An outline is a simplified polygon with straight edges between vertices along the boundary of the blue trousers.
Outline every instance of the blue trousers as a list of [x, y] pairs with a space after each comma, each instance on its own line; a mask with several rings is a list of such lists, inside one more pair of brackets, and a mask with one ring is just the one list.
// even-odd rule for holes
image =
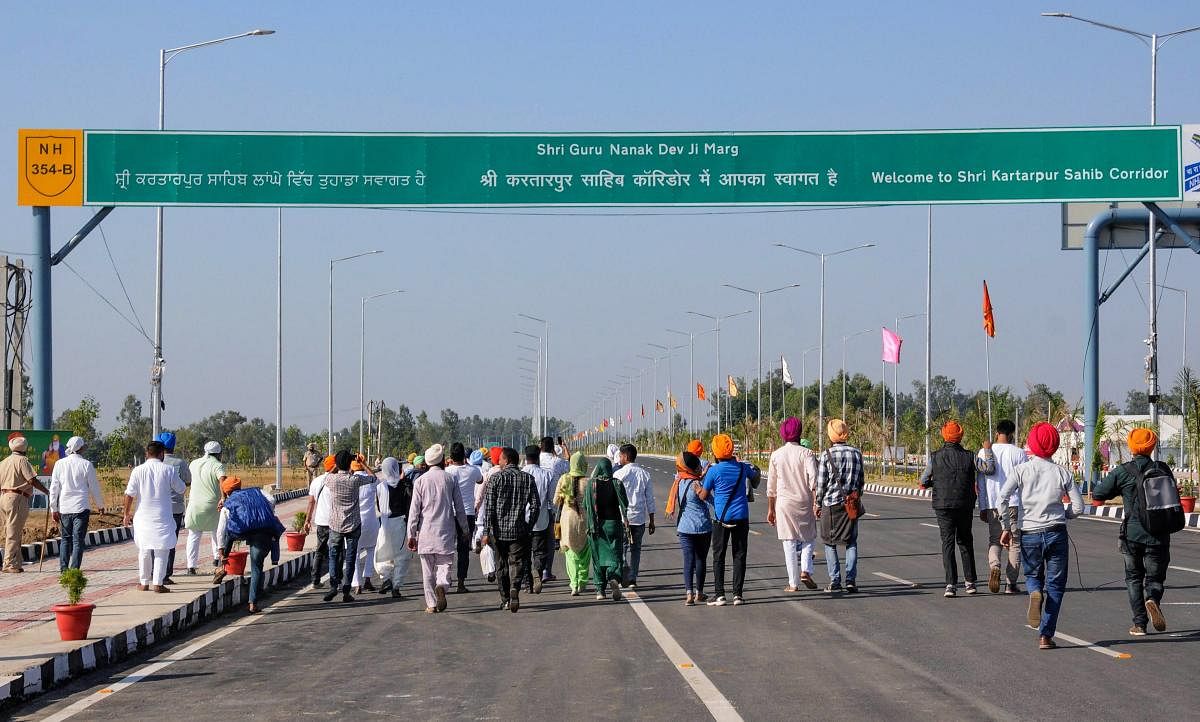
[[341, 587], [344, 594], [349, 592], [355, 569], [361, 527], [356, 527], [350, 532], [344, 534], [330, 529], [328, 542], [329, 550], [329, 565], [330, 587], [331, 591]]
[[632, 541], [629, 551], [630, 583], [636, 582], [639, 572], [643, 537], [646, 530], [646, 525], [636, 525], [630, 524], [629, 527], [631, 533]]
[[248, 595], [249, 604], [255, 604], [259, 597], [264, 571], [264, 564], [271, 552], [271, 546], [260, 540], [253, 540], [248, 542], [249, 553], [248, 558], [250, 569], [250, 587]]
[[1069, 541], [1065, 525], [1038, 532], [1023, 532], [1021, 536], [1021, 546], [1022, 560], [1028, 593], [1042, 591], [1044, 602], [1039, 628], [1040, 636], [1054, 637], [1067, 582], [1069, 563]]
[[84, 539], [86, 535], [91, 511], [86, 509], [80, 513], [60, 514], [61, 536], [61, 546], [59, 554], [60, 566], [60, 571], [64, 571], [68, 568], [80, 568], [84, 545]]
[[678, 536], [683, 558], [683, 571], [685, 591], [691, 593], [699, 594], [703, 593], [709, 549], [711, 544], [712, 533], [703, 532], [694, 534], [679, 533]]

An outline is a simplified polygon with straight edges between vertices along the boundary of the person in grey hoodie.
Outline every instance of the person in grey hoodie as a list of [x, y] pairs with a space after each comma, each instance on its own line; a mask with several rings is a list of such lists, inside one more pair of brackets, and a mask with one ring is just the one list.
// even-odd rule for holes
[[[1001, 536], [1001, 545], [1006, 546], [1012, 543], [1014, 533], [1019, 530], [1023, 565], [1029, 597], [1027, 620], [1029, 627], [1039, 630], [1039, 649], [1048, 650], [1056, 648], [1054, 637], [1068, 577], [1069, 541], [1066, 521], [1083, 513], [1082, 497], [1070, 472], [1050, 459], [1059, 446], [1060, 438], [1054, 426], [1042, 421], [1031, 428], [1026, 441], [1034, 458], [1012, 470], [1000, 492], [998, 516], [1007, 521], [1008, 500], [1013, 493], [1017, 493], [1018, 515], [1015, 528], [1006, 529]], [[1070, 509], [1065, 509], [1061, 500], [1064, 494], [1070, 497]]]

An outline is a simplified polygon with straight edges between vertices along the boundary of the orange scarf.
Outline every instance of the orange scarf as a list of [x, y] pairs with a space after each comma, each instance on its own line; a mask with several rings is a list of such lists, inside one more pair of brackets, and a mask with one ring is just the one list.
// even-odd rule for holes
[[667, 516], [672, 516], [677, 513], [679, 504], [678, 501], [680, 480], [697, 481], [702, 478], [686, 466], [683, 460], [683, 455], [681, 454], [675, 459], [675, 464], [677, 472], [673, 481], [669, 496], [666, 503], [666, 512]]

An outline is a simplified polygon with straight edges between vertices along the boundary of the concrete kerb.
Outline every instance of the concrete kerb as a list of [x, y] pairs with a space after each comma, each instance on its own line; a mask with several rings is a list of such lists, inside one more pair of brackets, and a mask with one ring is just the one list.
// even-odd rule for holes
[[[85, 538], [85, 548], [89, 548], [132, 540], [132, 527], [115, 527], [88, 532]], [[41, 557], [43, 543], [24, 544], [21, 548], [22, 558], [25, 563], [37, 562]], [[276, 504], [307, 495], [307, 488], [273, 494]], [[61, 538], [52, 538], [45, 541], [45, 558], [57, 557], [61, 547]], [[4, 557], [0, 552], [0, 561]]]
[[[75, 642], [63, 642], [58, 638], [56, 626], [48, 623], [22, 630], [6, 637], [0, 657], [0, 712], [84, 674], [119, 662], [133, 654], [177, 635], [228, 610], [238, 608], [246, 596], [249, 580], [247, 576], [227, 579], [219, 585], [195, 591], [182, 603], [164, 610], [160, 609], [151, 617], [120, 621], [115, 628], [105, 629], [97, 636]], [[280, 564], [264, 570], [264, 585], [266, 589], [276, 588], [311, 569], [316, 551], [306, 551], [281, 560]], [[177, 593], [182, 588], [178, 585], [173, 588]], [[41, 649], [48, 650], [43, 656]]]

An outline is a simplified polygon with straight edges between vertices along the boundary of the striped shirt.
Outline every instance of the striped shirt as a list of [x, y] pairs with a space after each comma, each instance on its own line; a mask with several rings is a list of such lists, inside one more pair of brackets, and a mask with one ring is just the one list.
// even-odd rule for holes
[[861, 492], [864, 485], [863, 461], [861, 451], [856, 448], [843, 443], [835, 443], [821, 454], [818, 466], [816, 498], [822, 506], [835, 506], [844, 503], [849, 493], [856, 491]]
[[325, 475], [325, 491], [330, 497], [330, 510], [329, 527], [330, 531], [345, 534], [349, 533], [361, 527], [361, 517], [359, 511], [359, 488], [377, 482], [375, 477], [340, 471]]

